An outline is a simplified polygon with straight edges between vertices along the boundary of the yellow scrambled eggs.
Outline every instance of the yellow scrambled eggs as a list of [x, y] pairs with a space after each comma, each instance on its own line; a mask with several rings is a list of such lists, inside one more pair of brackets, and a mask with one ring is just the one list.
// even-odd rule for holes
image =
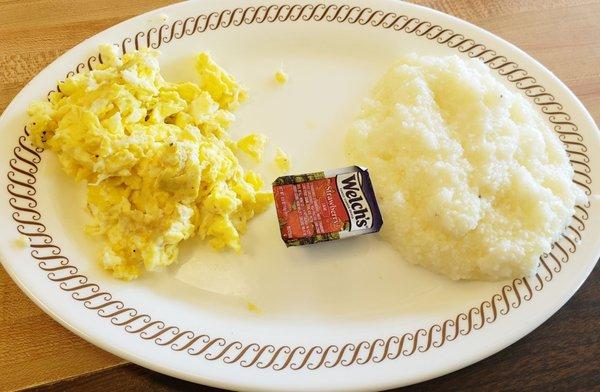
[[276, 82], [281, 85], [285, 84], [288, 80], [289, 77], [288, 76], [282, 69], [280, 69], [275, 72], [274, 77]]
[[[37, 146], [47, 148], [56, 153], [66, 173], [87, 183], [87, 205], [94, 222], [86, 229], [92, 234], [100, 236], [105, 240], [100, 262], [118, 278], [135, 279], [145, 270], [153, 271], [176, 261], [179, 242], [195, 235], [207, 240], [215, 249], [240, 249], [240, 233], [244, 232], [248, 220], [272, 201], [271, 192], [261, 192], [263, 183], [256, 173], [242, 168], [236, 156], [237, 146], [229, 137], [227, 128], [234, 119], [232, 112], [246, 97], [246, 92], [234, 79], [212, 61], [208, 54], [202, 53], [197, 57], [196, 68], [200, 82], [169, 83], [160, 74], [157, 50], [142, 50], [119, 56], [115, 46], [103, 45], [101, 51], [103, 62], [95, 70], [74, 75], [59, 84], [60, 91], [51, 94], [48, 101], [33, 103], [28, 110], [30, 118], [28, 126], [32, 142]], [[262, 141], [262, 137], [250, 137]]]
[[265, 135], [258, 134], [250, 134], [238, 140], [236, 147], [241, 151], [245, 153], [251, 157], [257, 162], [261, 162], [265, 144], [267, 140]]
[[276, 150], [274, 161], [276, 166], [280, 172], [284, 173], [289, 171], [290, 169], [291, 163], [290, 156], [284, 151], [281, 148], [277, 147]]

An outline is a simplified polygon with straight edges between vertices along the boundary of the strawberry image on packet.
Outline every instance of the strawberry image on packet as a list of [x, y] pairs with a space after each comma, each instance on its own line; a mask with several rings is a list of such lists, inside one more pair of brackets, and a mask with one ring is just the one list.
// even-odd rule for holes
[[297, 246], [340, 239], [379, 231], [383, 223], [367, 169], [357, 166], [351, 166], [338, 169], [312, 173], [282, 176], [273, 181], [273, 191], [281, 235], [286, 246]]

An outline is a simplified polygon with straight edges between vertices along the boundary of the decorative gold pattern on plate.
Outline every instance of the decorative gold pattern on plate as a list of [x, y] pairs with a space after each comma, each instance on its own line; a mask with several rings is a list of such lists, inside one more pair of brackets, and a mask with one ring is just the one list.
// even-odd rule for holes
[[[37, 209], [36, 190], [36, 175], [43, 150], [34, 148], [28, 143], [26, 130], [24, 135], [20, 136], [7, 175], [10, 182], [7, 187], [17, 231], [29, 238], [32, 256], [51, 281], [56, 282], [60, 289], [71, 294], [73, 299], [128, 333], [175, 351], [184, 351], [191, 356], [199, 356], [210, 361], [220, 360], [227, 364], [272, 369], [310, 370], [381, 362], [437, 348], [490, 324], [528, 301], [558, 274], [576, 250], [589, 217], [588, 210], [590, 205], [578, 205], [572, 221], [563, 234], [561, 239], [553, 244], [551, 253], [541, 256], [539, 272], [532, 278], [519, 278], [504, 286], [489, 299], [453, 317], [414, 331], [370, 341], [350, 342], [343, 345], [287, 346], [264, 345], [216, 338], [168, 324], [128, 306], [82, 274], [62, 252], [42, 222], [42, 214]], [[145, 46], [157, 48], [183, 37], [214, 30], [253, 24], [285, 22], [322, 22], [355, 24], [393, 30], [405, 34], [412, 34], [451, 48], [465, 55], [482, 61], [531, 99], [546, 117], [563, 143], [575, 172], [574, 182], [590, 196], [591, 172], [587, 148], [577, 126], [556, 99], [530, 74], [508, 58], [465, 36], [427, 21], [404, 15], [348, 5], [305, 4], [301, 5], [279, 5], [239, 8], [195, 16], [139, 32], [119, 43], [124, 53]], [[79, 64], [67, 76], [89, 69], [102, 60], [98, 54]]]

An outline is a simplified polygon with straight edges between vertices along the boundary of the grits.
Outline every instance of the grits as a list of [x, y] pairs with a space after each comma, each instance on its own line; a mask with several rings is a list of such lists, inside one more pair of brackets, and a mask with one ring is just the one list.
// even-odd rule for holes
[[547, 252], [568, 223], [576, 204], [585, 200], [585, 195], [572, 181], [573, 171], [561, 142], [545, 123], [535, 108], [522, 95], [510, 91], [494, 78], [487, 66], [476, 60], [465, 61], [456, 56], [442, 57], [408, 55], [392, 66], [377, 84], [370, 98], [364, 101], [361, 113], [347, 137], [347, 151], [352, 163], [367, 166], [371, 172], [380, 207], [385, 220], [382, 235], [406, 260], [456, 279], [495, 280], [534, 274], [542, 252]]

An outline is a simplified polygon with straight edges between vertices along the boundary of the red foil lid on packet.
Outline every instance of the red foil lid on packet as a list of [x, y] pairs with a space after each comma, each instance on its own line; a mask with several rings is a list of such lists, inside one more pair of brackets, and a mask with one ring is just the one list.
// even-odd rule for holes
[[287, 246], [296, 246], [340, 239], [379, 231], [383, 223], [367, 169], [357, 166], [352, 166], [339, 169], [305, 174], [282, 176], [273, 181], [273, 190], [281, 236]]

